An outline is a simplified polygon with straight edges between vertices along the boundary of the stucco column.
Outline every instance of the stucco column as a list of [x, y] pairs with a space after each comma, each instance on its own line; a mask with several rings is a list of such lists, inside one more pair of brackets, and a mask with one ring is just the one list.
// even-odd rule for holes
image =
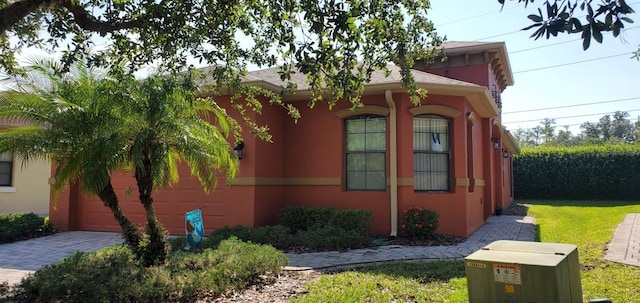
[[390, 182], [390, 215], [391, 229], [390, 236], [397, 237], [398, 219], [398, 189], [397, 146], [397, 111], [395, 103], [393, 99], [391, 90], [385, 90], [385, 98], [390, 110], [389, 115], [390, 124], [389, 122], [390, 149], [389, 154], [390, 170], [389, 174]]

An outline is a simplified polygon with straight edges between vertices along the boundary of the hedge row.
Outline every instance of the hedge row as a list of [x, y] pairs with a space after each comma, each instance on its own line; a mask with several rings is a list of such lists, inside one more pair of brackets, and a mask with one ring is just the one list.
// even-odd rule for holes
[[280, 224], [288, 228], [295, 233], [299, 231], [305, 231], [318, 228], [334, 227], [363, 234], [367, 234], [373, 218], [370, 211], [355, 209], [343, 209], [337, 210], [332, 208], [322, 207], [289, 206], [282, 209], [279, 216]]
[[581, 199], [618, 200], [640, 200], [640, 145], [602, 145], [598, 146], [550, 147], [524, 148], [520, 154], [514, 157], [514, 189], [516, 198], [543, 199]]

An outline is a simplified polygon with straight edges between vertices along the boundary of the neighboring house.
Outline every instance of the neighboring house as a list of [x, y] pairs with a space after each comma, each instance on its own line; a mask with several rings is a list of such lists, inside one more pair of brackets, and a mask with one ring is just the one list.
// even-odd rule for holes
[[[259, 124], [268, 124], [273, 143], [264, 142], [245, 132], [240, 174], [232, 185], [219, 184], [218, 189], [206, 195], [186, 167], [182, 167], [180, 184], [153, 195], [158, 217], [172, 234], [183, 234], [185, 212], [201, 207], [207, 232], [224, 226], [243, 225], [251, 227], [278, 223], [279, 210], [283, 207], [294, 205], [365, 209], [373, 212], [374, 220], [371, 233], [396, 235], [403, 210], [412, 207], [428, 208], [441, 214], [439, 233], [468, 236], [482, 226], [498, 205], [507, 206], [513, 201], [512, 174], [512, 155], [519, 150], [513, 138], [500, 123], [500, 93], [514, 82], [504, 43], [449, 42], [445, 46], [448, 60], [428, 65], [419, 62], [412, 73], [419, 86], [428, 89], [429, 94], [419, 107], [414, 106], [402, 86], [398, 67], [390, 67], [393, 73], [388, 77], [377, 71], [365, 88], [362, 108], [352, 112], [347, 102], [337, 104], [331, 111], [320, 104], [313, 109], [306, 107], [308, 96], [306, 80], [298, 74], [292, 79], [298, 83], [296, 94], [285, 97], [285, 101], [298, 105], [303, 117], [295, 124], [281, 107], [264, 106], [261, 115], [252, 114]], [[82, 195], [77, 185], [58, 196], [57, 209], [51, 209], [52, 222], [60, 229], [103, 230], [115, 231], [119, 229], [107, 208], [94, 196]], [[125, 194], [134, 187], [131, 176], [114, 176], [114, 186], [120, 196], [122, 209], [137, 222], [143, 222], [144, 214], [135, 194]], [[245, 82], [279, 91], [283, 84], [275, 68], [251, 72]], [[217, 98], [219, 105], [228, 102], [228, 98]]]
[[[50, 197], [50, 189], [49, 180], [51, 173], [51, 165], [48, 161], [37, 159], [24, 164], [10, 153], [0, 154], [0, 214], [15, 213], [35, 213], [41, 215], [47, 215], [49, 211]], [[0, 132], [9, 128], [17, 126], [15, 123], [0, 122]]]

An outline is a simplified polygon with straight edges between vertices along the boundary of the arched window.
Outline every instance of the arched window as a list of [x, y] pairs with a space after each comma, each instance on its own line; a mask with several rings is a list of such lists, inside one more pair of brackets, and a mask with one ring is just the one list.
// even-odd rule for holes
[[414, 191], [450, 191], [451, 186], [450, 175], [450, 123], [449, 119], [435, 115], [426, 114], [414, 116], [413, 124], [414, 160]]
[[346, 190], [386, 190], [386, 118], [383, 116], [366, 115], [349, 118], [345, 120], [345, 136]]

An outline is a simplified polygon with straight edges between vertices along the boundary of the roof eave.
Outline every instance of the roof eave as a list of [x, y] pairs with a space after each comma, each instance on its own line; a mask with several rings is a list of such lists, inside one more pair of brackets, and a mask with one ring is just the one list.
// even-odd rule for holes
[[[499, 110], [488, 89], [482, 86], [466, 86], [446, 84], [424, 83], [417, 83], [418, 87], [425, 89], [431, 95], [435, 95], [456, 96], [465, 97], [480, 117], [485, 118], [495, 117], [499, 114]], [[397, 93], [407, 93], [407, 90], [398, 82], [390, 82], [388, 83], [372, 84], [366, 85], [363, 95], [383, 94], [387, 89]], [[298, 101], [307, 100], [312, 94], [307, 90], [298, 90], [293, 93], [282, 98], [286, 101]]]

